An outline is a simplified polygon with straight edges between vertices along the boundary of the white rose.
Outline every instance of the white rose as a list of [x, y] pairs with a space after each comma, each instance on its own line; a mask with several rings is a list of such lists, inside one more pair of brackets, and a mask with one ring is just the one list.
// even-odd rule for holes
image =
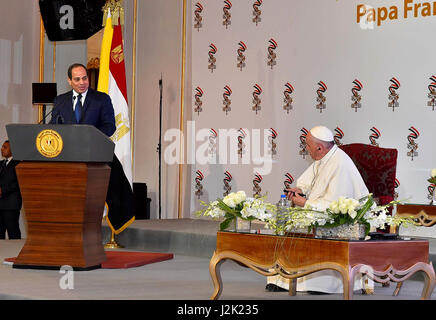
[[246, 195], [244, 191], [238, 191], [235, 195], [235, 200], [236, 204], [238, 204], [246, 200]]
[[332, 212], [336, 214], [338, 214], [340, 212], [339, 207], [339, 205], [337, 201], [335, 201], [331, 203], [329, 207]]
[[236, 193], [230, 193], [230, 194], [223, 198], [223, 202], [228, 206], [232, 208], [234, 208], [236, 207], [235, 194]]
[[346, 203], [341, 203], [339, 206], [339, 211], [343, 214], [347, 214], [348, 212], [348, 208]]
[[354, 210], [350, 210], [352, 211], [348, 211], [348, 213], [350, 216], [350, 217], [354, 219], [357, 215], [357, 212]]

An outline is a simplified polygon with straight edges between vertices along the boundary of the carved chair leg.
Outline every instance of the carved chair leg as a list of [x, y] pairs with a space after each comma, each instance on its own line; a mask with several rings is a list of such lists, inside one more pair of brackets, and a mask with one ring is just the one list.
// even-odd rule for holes
[[361, 279], [364, 280], [364, 288], [362, 290], [362, 294], [365, 295], [370, 295], [374, 294], [374, 289], [369, 287], [368, 284], [368, 278], [369, 277], [365, 276]]
[[403, 284], [403, 282], [398, 282], [396, 288], [393, 293], [393, 296], [398, 296], [398, 295]]

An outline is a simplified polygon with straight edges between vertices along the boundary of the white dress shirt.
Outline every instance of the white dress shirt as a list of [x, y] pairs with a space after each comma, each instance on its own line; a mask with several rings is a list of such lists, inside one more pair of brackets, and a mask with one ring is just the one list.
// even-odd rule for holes
[[[74, 89], [73, 91], [73, 111], [75, 111], [75, 108], [76, 106], [79, 93], [77, 93]], [[85, 101], [86, 95], [88, 90], [83, 93], [82, 92], [81, 103], [83, 107]]]

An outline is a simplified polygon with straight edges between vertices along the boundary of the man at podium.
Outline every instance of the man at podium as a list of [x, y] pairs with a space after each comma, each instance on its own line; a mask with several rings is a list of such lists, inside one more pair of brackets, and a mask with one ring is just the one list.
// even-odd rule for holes
[[109, 137], [114, 133], [116, 129], [113, 105], [110, 98], [107, 94], [89, 88], [88, 69], [83, 65], [78, 63], [74, 63], [69, 67], [67, 72], [68, 82], [72, 88], [72, 90], [56, 97], [54, 101], [54, 107], [50, 124], [84, 124], [93, 125]]

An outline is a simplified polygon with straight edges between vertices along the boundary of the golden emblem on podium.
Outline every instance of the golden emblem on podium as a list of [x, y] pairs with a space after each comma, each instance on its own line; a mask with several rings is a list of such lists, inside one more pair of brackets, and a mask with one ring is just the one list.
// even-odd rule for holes
[[50, 129], [46, 129], [41, 131], [36, 138], [36, 147], [40, 154], [47, 158], [53, 158], [58, 156], [62, 152], [63, 146], [63, 142], [62, 138], [59, 133], [55, 131]]

